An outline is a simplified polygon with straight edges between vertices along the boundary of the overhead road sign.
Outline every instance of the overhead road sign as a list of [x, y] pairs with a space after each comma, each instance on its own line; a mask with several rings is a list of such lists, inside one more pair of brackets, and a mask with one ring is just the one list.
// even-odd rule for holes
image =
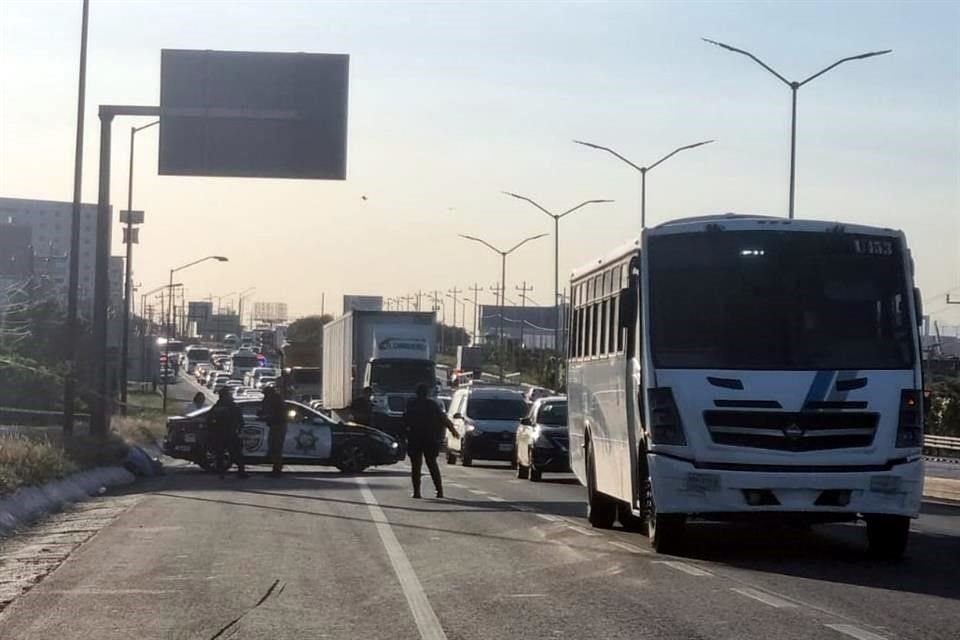
[[346, 152], [349, 56], [339, 54], [277, 53], [165, 49], [161, 55], [161, 81], [159, 174], [168, 175], [318, 179], [344, 180], [346, 176]]

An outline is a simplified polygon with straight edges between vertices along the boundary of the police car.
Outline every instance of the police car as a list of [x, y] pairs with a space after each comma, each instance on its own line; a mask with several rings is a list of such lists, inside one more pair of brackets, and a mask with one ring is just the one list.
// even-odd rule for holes
[[[386, 433], [369, 427], [336, 421], [301, 403], [289, 400], [285, 402], [288, 411], [286, 436], [283, 451], [284, 464], [333, 466], [346, 473], [358, 473], [368, 467], [394, 464], [402, 459], [403, 451], [399, 443]], [[163, 445], [164, 453], [172, 457], [191, 461], [206, 469], [213, 469], [213, 455], [207, 444], [207, 415], [212, 407], [205, 407], [184, 416], [169, 418]], [[269, 464], [268, 453], [269, 427], [260, 415], [261, 401], [237, 399], [236, 403], [241, 409], [244, 421], [241, 431], [245, 464]]]

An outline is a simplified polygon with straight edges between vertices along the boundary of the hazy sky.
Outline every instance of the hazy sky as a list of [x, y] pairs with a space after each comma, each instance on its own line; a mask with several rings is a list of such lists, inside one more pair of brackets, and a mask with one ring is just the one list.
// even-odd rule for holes
[[[714, 137], [717, 143], [679, 155], [647, 174], [647, 214], [650, 225], [675, 217], [730, 211], [786, 215], [790, 90], [748, 59], [701, 42], [705, 36], [751, 50], [787, 77], [801, 79], [841, 57], [891, 47], [893, 55], [847, 63], [799, 91], [797, 216], [903, 228], [912, 247], [928, 311], [941, 321], [960, 325], [960, 307], [943, 305], [945, 291], [960, 289], [960, 2], [527, 2], [421, 3], [92, 0], [90, 18], [83, 200], [96, 201], [99, 104], [159, 104], [160, 48], [178, 48], [346, 53], [351, 56], [348, 180], [341, 182], [157, 177], [156, 128], [138, 134], [134, 208], [147, 211], [135, 259], [135, 280], [146, 289], [165, 283], [169, 268], [213, 252], [230, 256], [229, 264], [208, 263], [181, 274], [191, 299], [256, 287], [255, 301], [287, 301], [293, 314], [319, 312], [322, 291], [328, 310], [339, 310], [341, 293], [397, 295], [478, 283], [489, 288], [499, 277], [499, 259], [492, 252], [456, 236], [467, 232], [507, 247], [527, 235], [553, 230], [551, 220], [531, 207], [500, 194], [501, 189], [519, 192], [559, 210], [593, 197], [617, 200], [578, 212], [561, 222], [561, 284], [569, 270], [624, 242], [639, 230], [639, 176], [611, 156], [570, 143], [573, 137], [611, 146], [642, 165], [681, 145]], [[71, 200], [81, 1], [3, 0], [0, 4], [0, 196]], [[549, 305], [553, 286], [552, 238], [524, 246], [508, 262], [508, 298], [522, 279], [534, 284], [533, 300]], [[129, 127], [148, 120], [121, 118], [114, 125], [112, 203], [125, 209]], [[115, 225], [114, 253], [123, 252]]]

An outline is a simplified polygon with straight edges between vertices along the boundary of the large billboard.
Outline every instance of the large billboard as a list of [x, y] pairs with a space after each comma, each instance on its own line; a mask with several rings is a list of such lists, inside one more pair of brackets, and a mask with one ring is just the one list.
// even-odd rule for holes
[[383, 296], [355, 295], [343, 295], [343, 313], [347, 313], [354, 310], [365, 311], [383, 311]]
[[345, 180], [349, 56], [336, 54], [278, 53], [164, 49], [161, 55], [161, 82], [159, 152], [159, 174], [166, 175], [325, 179]]
[[288, 317], [288, 309], [286, 303], [278, 302], [254, 302], [253, 317], [254, 321], [259, 321], [271, 323], [282, 323], [287, 321]]

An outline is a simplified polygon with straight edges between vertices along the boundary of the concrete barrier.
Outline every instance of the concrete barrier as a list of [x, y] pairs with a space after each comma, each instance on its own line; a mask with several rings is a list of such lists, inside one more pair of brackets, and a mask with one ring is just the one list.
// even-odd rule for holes
[[38, 487], [23, 487], [10, 495], [0, 498], [0, 535], [6, 535], [44, 515], [62, 510], [65, 506], [105, 492], [109, 487], [131, 484], [136, 476], [120, 466], [110, 466], [92, 469], [76, 473], [59, 480], [50, 482]]

